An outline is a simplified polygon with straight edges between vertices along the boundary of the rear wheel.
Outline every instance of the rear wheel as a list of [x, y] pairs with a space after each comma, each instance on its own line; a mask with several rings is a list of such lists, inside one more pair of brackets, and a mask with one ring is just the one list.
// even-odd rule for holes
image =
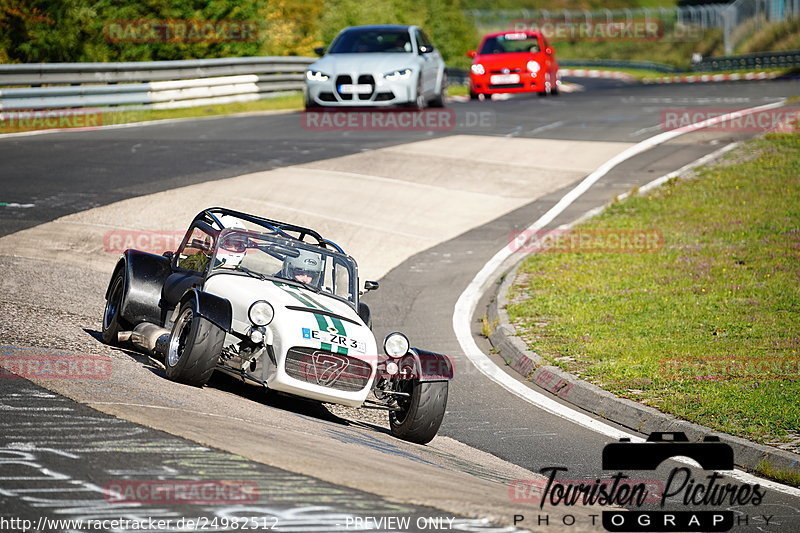
[[173, 326], [170, 336], [166, 359], [166, 374], [172, 380], [200, 387], [206, 384], [210, 378], [215, 368], [221, 352], [225, 337], [225, 331], [206, 319], [198, 315], [191, 304], [186, 303], [181, 307], [178, 317]]
[[402, 410], [389, 412], [390, 429], [393, 435], [401, 439], [421, 444], [426, 444], [434, 438], [440, 428], [445, 412], [449, 385], [447, 381], [427, 382], [420, 382], [416, 380], [404, 380], [398, 383], [397, 391], [408, 393], [408, 397], [399, 397], [398, 404]]
[[103, 317], [102, 328], [102, 340], [108, 344], [117, 344], [119, 332], [125, 330], [128, 325], [126, 321], [122, 318], [121, 313], [124, 301], [125, 283], [125, 278], [124, 269], [120, 269], [113, 275], [109, 285], [109, 290]]

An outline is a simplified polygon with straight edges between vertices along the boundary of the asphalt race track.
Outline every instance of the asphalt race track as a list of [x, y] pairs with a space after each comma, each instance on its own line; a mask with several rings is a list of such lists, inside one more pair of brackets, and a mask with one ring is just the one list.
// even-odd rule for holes
[[[602, 474], [600, 455], [610, 438], [535, 407], [482, 376], [466, 359], [453, 331], [453, 310], [460, 294], [515, 230], [525, 228], [558, 202], [584, 175], [622, 149], [660, 133], [664, 109], [743, 109], [776, 102], [800, 93], [798, 80], [652, 86], [575, 79], [586, 89], [554, 98], [519, 97], [501, 101], [452, 103], [456, 127], [445, 131], [323, 131], [305, 128], [300, 113], [268, 114], [172, 122], [135, 127], [0, 138], [0, 201], [32, 207], [0, 207], [0, 341], [4, 355], [66, 353], [105, 358], [114, 366], [108, 379], [88, 381], [0, 379], [3, 431], [0, 442], [0, 517], [39, 518], [190, 517], [259, 517], [283, 531], [416, 530], [513, 531], [514, 527], [539, 531], [603, 531], [592, 508], [540, 510], [537, 503], [516, 500], [508, 489], [513, 480], [532, 479], [543, 467], [568, 467], [563, 479], [591, 479]], [[202, 391], [169, 382], [156, 362], [130, 351], [111, 349], [98, 340], [104, 292], [114, 257], [81, 255], [102, 246], [87, 242], [108, 229], [110, 216], [134, 222], [137, 214], [175, 216], [176, 229], [190, 222], [182, 213], [234, 201], [215, 188], [220, 180], [249, 176], [234, 185], [247, 192], [262, 182], [276, 209], [283, 209], [313, 181], [291, 182], [292, 173], [341, 179], [370, 172], [382, 178], [368, 197], [342, 191], [335, 217], [321, 221], [347, 237], [333, 240], [365, 252], [367, 266], [380, 277], [381, 289], [364, 297], [372, 309], [376, 338], [400, 329], [415, 345], [451, 355], [457, 364], [441, 435], [424, 448], [389, 437], [383, 416], [274, 398], [220, 376]], [[711, 129], [682, 135], [617, 165], [549, 225], [555, 228], [631, 189], [677, 169], [724, 146], [758, 134]], [[113, 480], [235, 480], [258, 485], [260, 500], [197, 506], [171, 502], [112, 503], [104, 490]], [[769, 489], [761, 505], [729, 506], [741, 522], [732, 531], [800, 532], [800, 495]], [[361, 219], [346, 219], [347, 213], [374, 208], [366, 202], [386, 203], [383, 234], [399, 240], [393, 255], [380, 249], [394, 247], [389, 237], [377, 243]], [[536, 161], [546, 155], [522, 152], [561, 145], [577, 147], [537, 170]], [[402, 530], [388, 521], [365, 523], [363, 517], [410, 517], [411, 525]], [[473, 316], [476, 343], [489, 354], [477, 319], [485, 313], [485, 300]], [[408, 221], [389, 209], [395, 200], [406, 214], [413, 204], [425, 205]], [[494, 150], [503, 173], [491, 174], [492, 153], [475, 155], [480, 144]], [[480, 180], [469, 174], [471, 157], [480, 158], [480, 171], [497, 181]], [[290, 205], [301, 224], [309, 206]], [[426, 168], [437, 169], [431, 183], [419, 181]], [[0, 522], [1, 531], [17, 530]], [[67, 526], [43, 530], [78, 530]]]

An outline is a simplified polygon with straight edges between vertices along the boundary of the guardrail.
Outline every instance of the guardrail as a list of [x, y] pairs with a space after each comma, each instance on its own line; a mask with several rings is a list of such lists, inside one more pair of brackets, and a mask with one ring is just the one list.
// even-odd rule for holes
[[575, 67], [590, 68], [594, 67], [615, 68], [642, 69], [668, 73], [680, 72], [682, 70], [677, 67], [670, 65], [647, 61], [606, 60], [595, 60], [569, 59], [567, 60], [559, 60], [559, 66], [571, 68]]
[[746, 70], [772, 68], [785, 68], [800, 67], [800, 49], [795, 51], [756, 53], [736, 56], [714, 57], [706, 58], [699, 62], [693, 65], [693, 70], [698, 71]]
[[257, 100], [276, 92], [302, 89], [304, 69], [315, 59], [304, 57], [249, 57], [196, 60], [111, 63], [72, 63], [6, 64], [0, 66], [0, 111], [82, 108], [135, 105], [139, 108], [164, 109]]
[[[0, 112], [6, 114], [21, 111], [75, 108], [82, 109], [165, 109], [258, 100], [280, 92], [302, 90], [304, 70], [316, 59], [307, 57], [247, 57], [195, 60], [111, 63], [0, 64]], [[694, 70], [708, 71], [800, 67], [800, 50], [713, 58], [708, 58], [694, 65]], [[654, 62], [610, 60], [561, 60], [561, 67], [580, 67], [641, 68], [663, 72], [678, 72], [678, 68]], [[469, 73], [464, 69], [447, 68], [449, 84], [466, 84]]]

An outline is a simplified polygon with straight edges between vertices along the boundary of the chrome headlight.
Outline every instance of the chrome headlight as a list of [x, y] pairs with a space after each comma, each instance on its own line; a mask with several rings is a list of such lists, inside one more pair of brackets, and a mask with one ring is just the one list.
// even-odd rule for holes
[[269, 303], [263, 300], [260, 300], [253, 303], [248, 310], [248, 317], [253, 324], [257, 326], [266, 326], [274, 319], [274, 309]]
[[409, 340], [404, 334], [397, 332], [393, 332], [386, 336], [384, 343], [384, 350], [387, 355], [394, 358], [398, 358], [402, 357], [408, 353], [410, 346]]
[[326, 81], [331, 77], [319, 71], [307, 70], [306, 73], [306, 78], [310, 81], [315, 81], [319, 82]]
[[388, 81], [393, 81], [404, 80], [410, 78], [412, 74], [412, 70], [409, 68], [401, 69], [384, 74], [383, 78]]
[[471, 72], [477, 75], [481, 75], [485, 74], [485, 69], [483, 65], [479, 63], [471, 65]]
[[541, 67], [539, 63], [537, 61], [531, 60], [532, 61], [528, 61], [526, 66], [529, 71], [533, 73], [537, 73], [540, 69]]

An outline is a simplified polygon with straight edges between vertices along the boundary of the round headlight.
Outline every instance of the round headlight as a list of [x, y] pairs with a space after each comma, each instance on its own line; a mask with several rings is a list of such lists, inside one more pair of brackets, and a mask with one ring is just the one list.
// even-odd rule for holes
[[533, 73], [535, 73], [539, 71], [541, 67], [539, 63], [537, 61], [531, 60], [532, 61], [528, 61], [526, 66], [529, 71]]
[[479, 63], [471, 65], [471, 70], [474, 74], [481, 75], [485, 74], [485, 69], [483, 65]]
[[251, 341], [255, 344], [260, 344], [264, 339], [264, 334], [262, 330], [256, 328], [252, 328], [249, 332], [249, 337]]
[[384, 350], [387, 355], [394, 358], [398, 358], [402, 357], [408, 353], [410, 346], [408, 338], [404, 334], [397, 332], [388, 334], [384, 341]]
[[253, 303], [250, 307], [248, 313], [249, 318], [252, 323], [257, 326], [265, 326], [269, 324], [274, 317], [274, 309], [269, 303], [263, 300], [260, 300]]

